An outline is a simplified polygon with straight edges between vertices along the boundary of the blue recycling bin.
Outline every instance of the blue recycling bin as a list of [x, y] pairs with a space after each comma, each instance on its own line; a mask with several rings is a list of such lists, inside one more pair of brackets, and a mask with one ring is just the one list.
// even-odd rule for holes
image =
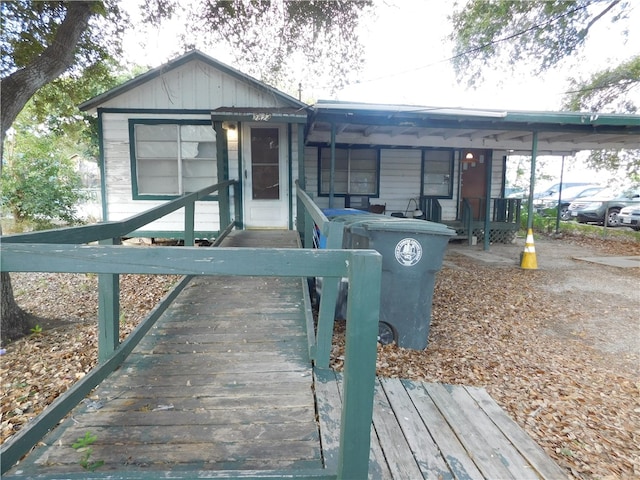
[[[343, 222], [345, 218], [355, 215], [361, 216], [378, 215], [380, 214], [374, 214], [364, 211], [356, 209], [350, 208], [332, 208], [328, 209], [323, 209], [322, 211], [326, 217], [330, 220]], [[322, 249], [326, 248], [326, 244], [327, 238], [316, 228], [317, 241], [316, 243], [317, 247]]]

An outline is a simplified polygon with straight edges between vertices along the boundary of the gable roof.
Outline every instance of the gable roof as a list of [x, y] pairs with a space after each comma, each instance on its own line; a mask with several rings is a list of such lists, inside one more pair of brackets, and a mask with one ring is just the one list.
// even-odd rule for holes
[[273, 95], [292, 107], [299, 108], [308, 108], [310, 106], [285, 93], [231, 67], [205, 54], [198, 50], [193, 50], [168, 62], [158, 67], [152, 69], [116, 87], [86, 101], [79, 105], [80, 110], [85, 111], [93, 109], [110, 100], [189, 62], [199, 60], [226, 74], [250, 85], [259, 90]]
[[473, 148], [509, 149], [518, 152], [531, 152], [533, 133], [537, 132], [539, 154], [560, 154], [592, 149], [640, 149], [640, 115], [613, 114], [582, 112], [556, 112], [512, 111], [433, 107], [409, 105], [395, 105], [343, 102], [320, 100], [314, 107], [308, 137], [311, 142], [326, 142], [333, 123], [336, 127], [338, 143], [357, 143], [358, 138], [366, 137], [372, 143], [418, 146], [428, 144], [435, 146], [455, 146]]

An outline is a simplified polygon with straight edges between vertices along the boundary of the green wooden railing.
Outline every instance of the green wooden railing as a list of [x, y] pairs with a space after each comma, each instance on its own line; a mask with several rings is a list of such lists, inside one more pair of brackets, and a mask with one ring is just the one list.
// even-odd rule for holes
[[[329, 364], [335, 314], [335, 309], [341, 278], [322, 278], [322, 291], [318, 313], [317, 332], [315, 337], [309, 340], [310, 356], [318, 368], [328, 368]], [[304, 225], [305, 230], [302, 236], [304, 240], [304, 248], [309, 249], [315, 248], [313, 241], [317, 233], [324, 235], [327, 239], [326, 249], [341, 249], [343, 245], [343, 226], [335, 222], [330, 222], [320, 209], [296, 182], [296, 191], [299, 201], [299, 218], [302, 210], [304, 220], [300, 222]], [[308, 331], [313, 331], [313, 324], [308, 325]], [[313, 231], [317, 228], [318, 232]]]
[[[121, 221], [106, 222], [94, 225], [56, 229], [23, 234], [1, 236], [2, 243], [72, 244], [83, 244], [98, 242], [103, 245], [118, 245], [121, 239], [139, 228], [184, 207], [184, 246], [194, 245], [195, 202], [216, 191], [221, 191], [219, 196], [227, 199], [226, 204], [229, 205], [229, 190], [237, 185], [237, 181], [229, 180], [183, 196], [142, 213]], [[98, 278], [99, 282], [99, 303], [98, 360], [103, 363], [112, 355], [119, 343], [119, 274], [100, 274]], [[218, 244], [235, 226], [235, 221], [231, 221], [230, 208], [223, 209], [222, 204], [219, 210], [220, 230], [214, 245]], [[240, 207], [238, 195], [233, 195], [236, 213]]]
[[[185, 208], [185, 229], [193, 230], [194, 202], [218, 189], [231, 187], [235, 182], [229, 181], [190, 194], [132, 218], [118, 222], [0, 237], [1, 272], [98, 273], [100, 281], [100, 300], [98, 326], [102, 340], [100, 344], [99, 364], [0, 448], [3, 474], [7, 471], [88, 394], [97, 385], [119, 366], [194, 275], [225, 275], [299, 277], [323, 277], [327, 283], [337, 286], [342, 277], [349, 278], [350, 290], [347, 312], [343, 400], [338, 466], [335, 472], [320, 470], [298, 470], [286, 473], [289, 478], [347, 479], [367, 477], [375, 375], [376, 347], [381, 271], [381, 256], [373, 250], [223, 248], [171, 247], [140, 248], [117, 245], [120, 237], [179, 208]], [[185, 276], [121, 344], [118, 340], [118, 279], [120, 274], [176, 274]], [[194, 472], [93, 472], [84, 478], [191, 478]], [[299, 191], [299, 197], [309, 209], [311, 218], [318, 218], [332, 245], [337, 244], [336, 231], [303, 191]], [[311, 349], [317, 357], [322, 351], [323, 364], [328, 364], [331, 336], [324, 331], [322, 342], [314, 340]], [[236, 222], [231, 220], [229, 208], [219, 216], [229, 219], [228, 226], [220, 233], [229, 232]], [[225, 472], [221, 478], [247, 478], [246, 474]], [[273, 478], [273, 472], [262, 472], [256, 477]], [[85, 245], [96, 241], [102, 241], [109, 244]], [[194, 239], [185, 230], [185, 239]], [[59, 478], [44, 474], [40, 478]]]
[[424, 219], [430, 221], [440, 223], [442, 220], [442, 206], [437, 198], [422, 196], [420, 199], [421, 208], [424, 213]]
[[522, 199], [516, 198], [493, 198], [493, 212], [492, 221], [520, 225]]

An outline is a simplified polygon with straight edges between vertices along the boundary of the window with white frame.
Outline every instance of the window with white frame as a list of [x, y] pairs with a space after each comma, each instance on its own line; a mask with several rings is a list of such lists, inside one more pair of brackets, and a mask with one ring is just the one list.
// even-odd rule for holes
[[[334, 193], [338, 195], [369, 195], [374, 196], [378, 194], [379, 176], [379, 150], [370, 148], [357, 148], [353, 149], [341, 148], [335, 148]], [[331, 148], [320, 148], [320, 195], [326, 195], [330, 193], [331, 159]]]
[[215, 132], [210, 124], [135, 123], [133, 130], [135, 151], [133, 156], [135, 164], [136, 181], [134, 185], [134, 193], [138, 196], [174, 196], [196, 191], [210, 185], [217, 183], [216, 140]]

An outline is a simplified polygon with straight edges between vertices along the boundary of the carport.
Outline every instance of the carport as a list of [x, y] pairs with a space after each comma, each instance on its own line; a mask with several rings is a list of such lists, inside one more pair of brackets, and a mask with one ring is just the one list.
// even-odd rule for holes
[[[535, 112], [426, 107], [401, 105], [366, 104], [346, 102], [320, 101], [314, 107], [306, 139], [307, 144], [324, 143], [331, 146], [331, 163], [335, 166], [335, 150], [337, 144], [401, 145], [410, 148], [430, 147], [492, 149], [503, 149], [514, 155], [531, 156], [530, 184], [528, 208], [528, 228], [532, 226], [536, 160], [540, 156], [568, 156], [584, 150], [632, 150], [640, 148], [640, 115], [563, 112]], [[489, 250], [489, 213], [485, 217], [484, 249]], [[484, 204], [488, 211], [490, 203], [490, 196], [488, 188]], [[490, 168], [487, 183], [491, 183]]]

